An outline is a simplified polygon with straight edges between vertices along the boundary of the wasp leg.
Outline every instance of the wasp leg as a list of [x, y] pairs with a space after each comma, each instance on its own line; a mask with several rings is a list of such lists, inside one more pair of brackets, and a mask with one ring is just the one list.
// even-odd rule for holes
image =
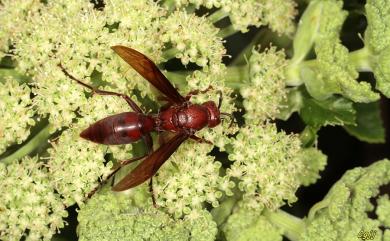
[[198, 137], [194, 135], [192, 135], [189, 137], [199, 143], [206, 143], [212, 145], [214, 145], [212, 142], [203, 138]]
[[188, 93], [185, 98], [187, 101], [191, 99], [191, 97], [199, 94], [200, 93], [202, 94], [207, 92], [214, 89], [213, 88], [211, 85], [206, 89], [201, 91], [202, 90], [194, 90]]
[[123, 160], [119, 162], [112, 168], [112, 172], [99, 183], [92, 191], [88, 193], [87, 198], [88, 199], [98, 191], [108, 180], [120, 170], [120, 168], [126, 165], [144, 158], [148, 156], [148, 154], [146, 154], [144, 155], [139, 157], [135, 157], [127, 160]]
[[155, 208], [159, 208], [158, 207], [156, 203], [156, 200], [155, 195], [153, 189], [153, 177], [150, 178], [149, 187], [149, 192], [151, 193], [153, 205]]
[[125, 100], [134, 111], [138, 113], [142, 113], [142, 111], [138, 105], [128, 96], [124, 94], [108, 91], [106, 91], [100, 90], [79, 80], [77, 79], [73, 76], [63, 67], [61, 63], [58, 65], [66, 76], [75, 81], [79, 84], [91, 90], [92, 92], [92, 94], [107, 95], [112, 95], [116, 96], [121, 97]]

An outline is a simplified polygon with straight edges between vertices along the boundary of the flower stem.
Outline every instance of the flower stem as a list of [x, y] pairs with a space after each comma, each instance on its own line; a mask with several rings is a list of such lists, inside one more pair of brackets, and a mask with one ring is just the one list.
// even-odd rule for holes
[[169, 48], [171, 49], [164, 50], [163, 53], [163, 57], [168, 60], [171, 59], [176, 58], [176, 55], [179, 51], [175, 48]]
[[372, 72], [372, 62], [375, 62], [375, 56], [371, 54], [368, 48], [366, 47], [363, 48], [349, 53], [349, 60], [355, 67], [357, 71], [366, 72]]
[[45, 140], [46, 142], [50, 136], [50, 129], [51, 127], [52, 126], [48, 125], [45, 127], [35, 136], [28, 142], [16, 151], [10, 155], [0, 160], [0, 162], [2, 162], [6, 164], [9, 164], [29, 154], [42, 144]]
[[260, 49], [261, 45], [263, 47], [269, 46], [271, 42], [272, 38], [272, 33], [269, 29], [265, 28], [261, 28], [258, 32], [248, 45], [243, 49], [231, 63], [230, 65], [243, 65], [247, 63], [247, 59], [251, 56], [253, 50], [258, 44]]
[[300, 86], [302, 83], [303, 85], [303, 80], [301, 79], [301, 75], [300, 71], [303, 65], [303, 63], [299, 64], [301, 65], [294, 64], [290, 64], [286, 69], [286, 85], [291, 86]]
[[244, 86], [249, 79], [249, 75], [248, 66], [246, 65], [242, 66], [232, 66], [227, 68], [226, 81], [227, 82], [225, 82], [227, 86], [234, 89], [238, 89]]
[[174, 71], [169, 71], [164, 73], [169, 80], [174, 83], [175, 86], [180, 89], [184, 89], [185, 88], [187, 84], [186, 79], [187, 76], [191, 74], [191, 72], [189, 71], [178, 71], [172, 72]]
[[305, 128], [300, 134], [300, 139], [303, 147], [310, 147], [314, 144], [317, 139], [317, 132], [319, 131], [319, 127], [309, 126], [309, 125], [305, 127]]
[[289, 240], [293, 241], [297, 241], [304, 230], [305, 228], [305, 224], [303, 220], [287, 213], [281, 210], [278, 210], [274, 212], [268, 210], [264, 210], [264, 215], [271, 223], [280, 228], [283, 230], [284, 234]]
[[211, 213], [215, 222], [216, 222], [218, 226], [220, 226], [224, 223], [225, 223], [228, 218], [231, 214], [233, 209], [238, 201], [237, 198], [237, 197], [232, 196], [234, 197], [229, 197], [220, 204], [221, 205], [211, 210]]
[[229, 15], [224, 11], [221, 9], [220, 9], [216, 11], [207, 17], [207, 19], [213, 23], [215, 23], [219, 21]]
[[225, 38], [226, 38], [236, 33], [237, 32], [239, 32], [231, 25], [228, 26], [220, 30], [219, 34], [218, 32], [218, 37]]

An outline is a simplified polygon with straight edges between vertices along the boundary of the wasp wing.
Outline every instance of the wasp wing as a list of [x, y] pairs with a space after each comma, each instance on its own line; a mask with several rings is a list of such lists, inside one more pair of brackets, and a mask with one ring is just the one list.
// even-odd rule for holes
[[147, 80], [165, 96], [167, 97], [168, 101], [172, 103], [179, 104], [185, 102], [185, 98], [179, 93], [165, 76], [161, 72], [153, 62], [147, 57], [141, 53], [131, 48], [123, 46], [112, 46], [111, 48], [124, 60], [130, 65], [142, 76]]
[[111, 189], [114, 191], [123, 191], [141, 184], [153, 176], [167, 159], [174, 153], [177, 149], [189, 136], [184, 133], [177, 133], [174, 137], [167, 142], [162, 145], [154, 152], [150, 155], [140, 164]]

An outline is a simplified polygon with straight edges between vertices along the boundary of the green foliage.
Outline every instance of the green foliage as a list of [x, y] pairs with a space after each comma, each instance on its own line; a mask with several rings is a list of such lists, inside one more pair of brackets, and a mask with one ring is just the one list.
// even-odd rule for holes
[[[325, 89], [326, 92], [330, 94], [341, 94], [355, 102], [363, 102], [365, 103], [374, 101], [379, 99], [379, 94], [372, 91], [368, 82], [357, 82], [358, 73], [349, 61], [348, 51], [346, 47], [336, 42], [337, 40], [328, 38], [322, 40], [317, 43], [315, 49], [317, 56], [317, 65], [314, 71], [318, 70], [315, 77], [319, 79], [314, 84], [315, 86], [308, 87], [309, 94], [311, 89]], [[306, 81], [305, 84], [309, 85], [312, 84]], [[316, 91], [313, 97], [316, 98]], [[323, 98], [323, 93], [319, 96]]]
[[366, 47], [371, 55], [367, 58], [371, 66], [377, 81], [376, 88], [389, 98], [390, 96], [390, 71], [389, 69], [390, 59], [390, 6], [386, 0], [368, 0], [365, 7], [368, 25], [364, 37]]
[[362, 104], [354, 104], [354, 108], [356, 111], [356, 125], [345, 125], [344, 128], [352, 135], [363, 141], [370, 143], [385, 143], [385, 132], [381, 118], [380, 113], [380, 107], [378, 102], [372, 102], [374, 103]]
[[340, 43], [339, 35], [341, 30], [342, 25], [347, 15], [346, 11], [342, 10], [342, 2], [338, 1], [326, 0], [316, 4], [320, 15], [316, 16], [319, 20], [318, 33], [311, 33], [317, 35], [314, 37], [314, 48], [316, 55], [316, 59], [302, 67], [301, 72], [301, 77], [306, 86], [309, 93], [315, 98], [320, 100], [325, 99], [334, 94], [341, 94], [350, 99], [356, 102], [369, 102], [377, 100], [380, 96], [376, 93], [372, 92], [369, 84], [365, 82], [357, 82], [358, 73], [355, 69], [355, 67], [349, 60], [348, 49]]
[[[380, 186], [390, 183], [390, 161], [386, 159], [377, 162], [366, 168], [356, 168], [346, 172], [343, 176], [331, 189], [323, 200], [312, 207], [306, 220], [307, 226], [305, 230], [301, 235], [300, 240], [309, 240], [346, 241], [355, 240], [360, 230], [372, 230], [376, 231], [376, 235], [375, 240], [381, 240], [382, 232], [379, 228], [380, 221], [369, 217], [368, 212], [374, 211], [374, 207], [369, 198], [374, 198], [378, 195]], [[381, 198], [382, 205], [387, 205]], [[383, 215], [383, 210], [379, 212]]]
[[305, 123], [311, 126], [318, 127], [328, 125], [343, 125], [348, 124], [352, 125], [355, 124], [355, 116], [356, 112], [353, 107], [353, 103], [345, 98], [339, 97], [332, 97], [322, 101], [306, 96], [303, 100], [303, 106], [300, 111], [300, 115]]
[[388, 195], [387, 194], [383, 196], [381, 196], [378, 200], [378, 206], [376, 210], [376, 213], [378, 217], [378, 220], [381, 221], [382, 226], [383, 226], [386, 228], [390, 228], [390, 200]]
[[227, 241], [254, 241], [258, 240], [271, 241], [282, 241], [283, 238], [281, 229], [276, 227], [272, 224], [263, 216], [259, 212], [254, 214], [252, 211], [244, 208], [239, 208], [234, 211], [222, 228]]
[[386, 49], [390, 44], [390, 14], [389, 16], [390, 11], [390, 7], [387, 0], [367, 0], [365, 7], [367, 20], [368, 24], [365, 33], [364, 37], [365, 43], [372, 52], [378, 53]]
[[380, 52], [378, 57], [377, 58], [377, 63], [378, 64], [374, 65], [373, 71], [377, 80], [376, 87], [379, 90], [385, 95], [390, 98], [390, 68], [389, 70], [390, 62], [390, 43], [388, 47]]

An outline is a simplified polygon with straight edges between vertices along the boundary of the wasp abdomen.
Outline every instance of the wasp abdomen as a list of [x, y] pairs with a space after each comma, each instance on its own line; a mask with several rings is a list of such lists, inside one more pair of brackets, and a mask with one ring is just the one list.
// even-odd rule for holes
[[115, 115], [110, 116], [98, 121], [82, 132], [80, 136], [86, 139], [97, 143], [109, 145], [113, 145], [126, 144], [134, 142], [139, 140], [143, 136], [145, 131], [150, 131], [153, 127], [151, 118], [140, 113], [130, 112], [126, 112]]

